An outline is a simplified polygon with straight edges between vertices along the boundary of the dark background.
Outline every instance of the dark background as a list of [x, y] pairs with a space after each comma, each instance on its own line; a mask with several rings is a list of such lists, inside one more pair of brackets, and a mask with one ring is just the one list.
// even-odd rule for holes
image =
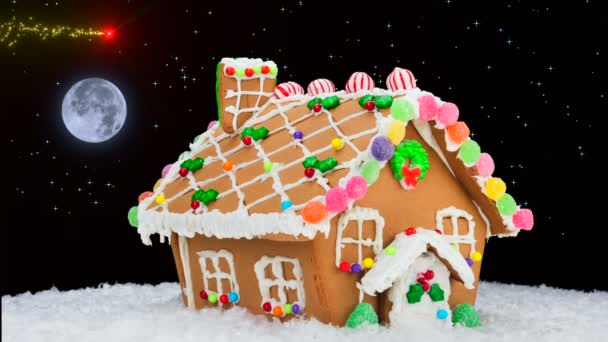
[[[583, 289], [608, 289], [602, 273], [606, 264], [605, 176], [599, 165], [606, 154], [599, 151], [599, 118], [607, 114], [605, 66], [607, 18], [598, 1], [568, 1], [566, 6], [553, 1], [529, 3], [517, 1], [399, 1], [400, 7], [375, 0], [364, 5], [316, 3], [308, 0], [242, 4], [235, 1], [204, 2], [119, 1], [2, 1], [0, 21], [33, 16], [36, 22], [115, 30], [114, 39], [41, 39], [27, 35], [12, 48], [0, 45], [3, 141], [3, 155], [2, 294], [10, 294], [51, 288], [68, 289], [118, 282], [154, 283], [177, 280], [170, 249], [155, 238], [153, 247], [143, 246], [135, 229], [127, 223], [127, 210], [137, 203], [137, 196], [154, 185], [164, 165], [173, 161], [216, 115], [214, 84], [216, 64], [222, 56], [251, 56], [273, 59], [279, 66], [280, 81], [294, 80], [305, 86], [315, 78], [328, 77], [340, 88], [353, 71], [367, 71], [383, 88], [385, 78], [396, 65], [413, 70], [420, 87], [458, 105], [477, 142], [496, 159], [496, 175], [504, 179], [516, 200], [535, 211], [536, 228], [511, 239], [492, 238], [485, 253], [482, 280]], [[61, 100], [71, 85], [88, 76], [108, 79], [122, 89], [128, 105], [128, 118], [122, 130], [110, 141], [98, 144], [83, 143], [69, 134], [61, 121]]]

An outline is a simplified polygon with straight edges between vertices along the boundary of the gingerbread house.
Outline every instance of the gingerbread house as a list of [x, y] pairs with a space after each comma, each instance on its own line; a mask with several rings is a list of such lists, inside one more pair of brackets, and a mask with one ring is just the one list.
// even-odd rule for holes
[[521, 208], [507, 192], [505, 182], [493, 175], [493, 160], [469, 135], [468, 126], [459, 119], [458, 107], [418, 88], [412, 72], [397, 67], [387, 78], [388, 89], [378, 89], [369, 75], [358, 71], [349, 78], [343, 91], [337, 91], [331, 80], [316, 79], [305, 89], [293, 81], [276, 85], [277, 67], [274, 62], [243, 58], [223, 58], [217, 69], [217, 95], [220, 122], [213, 122], [174, 163], [166, 166], [153, 190], [140, 195], [138, 206], [131, 209], [128, 218], [148, 245], [152, 234], [159, 234], [162, 242], [167, 237], [173, 250], [185, 305], [191, 308], [215, 307], [225, 309], [240, 305], [254, 313], [284, 320], [295, 316], [312, 317], [329, 324], [355, 326], [364, 321], [397, 323], [415, 317], [447, 324], [454, 321], [453, 310], [463, 304], [474, 304], [485, 243], [492, 236], [516, 236], [521, 229], [528, 230], [534, 225], [531, 210]]

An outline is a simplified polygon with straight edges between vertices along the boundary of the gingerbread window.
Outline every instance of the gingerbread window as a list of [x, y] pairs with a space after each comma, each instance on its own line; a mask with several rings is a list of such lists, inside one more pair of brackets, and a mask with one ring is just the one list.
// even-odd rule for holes
[[273, 308], [282, 307], [286, 304], [296, 305], [300, 311], [305, 307], [305, 295], [303, 281], [302, 269], [299, 260], [294, 258], [280, 257], [272, 257], [264, 256], [253, 266], [258, 280], [258, 284], [262, 299], [262, 305], [265, 311], [272, 313], [272, 311], [265, 309], [268, 307]]
[[372, 257], [382, 251], [382, 240], [384, 220], [377, 210], [369, 208], [355, 207], [345, 212], [339, 219], [336, 243], [336, 250], [335, 254], [336, 260], [336, 266], [340, 267], [341, 263], [357, 264], [362, 265], [364, 257], [368, 256]]
[[[232, 253], [226, 250], [212, 251], [214, 250], [207, 250], [198, 252], [203, 281], [203, 289], [209, 298], [216, 298], [210, 301], [215, 302], [217, 298], [226, 295], [233, 299], [235, 293], [237, 300], [230, 300], [230, 302], [238, 301], [239, 286], [235, 274], [234, 262]], [[217, 301], [221, 304], [226, 304], [221, 301]]]
[[475, 223], [472, 215], [461, 209], [451, 206], [437, 211], [436, 216], [436, 228], [440, 230], [444, 235], [448, 242], [460, 250], [462, 253], [472, 255], [475, 251], [475, 232], [474, 234]]

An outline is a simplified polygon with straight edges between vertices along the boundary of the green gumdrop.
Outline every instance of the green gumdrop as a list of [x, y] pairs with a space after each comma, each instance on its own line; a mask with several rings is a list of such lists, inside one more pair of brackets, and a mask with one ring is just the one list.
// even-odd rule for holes
[[404, 98], [400, 98], [393, 101], [391, 109], [391, 114], [394, 119], [401, 121], [405, 123], [414, 118], [415, 111], [414, 107], [411, 102]]
[[340, 103], [338, 96], [333, 95], [335, 96], [330, 96], [323, 99], [321, 103], [322, 103], [323, 108], [327, 109], [328, 110], [332, 109], [338, 106]]
[[371, 324], [375, 325], [378, 324], [378, 317], [373, 307], [368, 303], [363, 302], [358, 304], [348, 318], [346, 324], [347, 328], [355, 328], [365, 323]]
[[480, 147], [476, 141], [470, 139], [465, 141], [460, 148], [459, 152], [459, 156], [465, 164], [474, 164], [479, 160], [481, 153]]
[[365, 107], [365, 104], [370, 101], [374, 101], [376, 98], [376, 97], [370, 94], [363, 96], [359, 99], [359, 102], [358, 102], [361, 107]]
[[377, 97], [374, 102], [375, 102], [376, 107], [380, 109], [390, 108], [393, 102], [393, 97], [389, 95], [383, 95]]
[[278, 67], [275, 65], [271, 66], [270, 67], [270, 74], [273, 75], [277, 75], [278, 71]]
[[236, 73], [237, 78], [238, 77], [244, 77], [245, 75], [245, 69], [243, 68], [237, 68], [235, 73]]
[[501, 215], [509, 216], [515, 214], [518, 209], [517, 204], [513, 197], [506, 193], [497, 201], [497, 206], [499, 211]]
[[374, 183], [378, 180], [380, 173], [380, 165], [378, 161], [374, 160], [367, 160], [361, 167], [360, 171], [361, 175], [365, 178], [367, 184], [370, 185]]
[[128, 218], [129, 224], [133, 227], [138, 227], [138, 206], [134, 206], [130, 208], [128, 212]]
[[452, 321], [455, 325], [459, 324], [465, 327], [475, 327], [480, 326], [480, 319], [479, 315], [475, 309], [471, 304], [465, 303], [457, 306], [453, 309], [452, 314]]

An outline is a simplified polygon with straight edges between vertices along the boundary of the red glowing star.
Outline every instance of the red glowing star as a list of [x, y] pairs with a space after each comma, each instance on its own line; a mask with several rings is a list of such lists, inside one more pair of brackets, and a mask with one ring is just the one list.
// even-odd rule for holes
[[114, 35], [114, 31], [110, 29], [103, 31], [103, 35], [106, 40], [110, 40], [113, 39]]

